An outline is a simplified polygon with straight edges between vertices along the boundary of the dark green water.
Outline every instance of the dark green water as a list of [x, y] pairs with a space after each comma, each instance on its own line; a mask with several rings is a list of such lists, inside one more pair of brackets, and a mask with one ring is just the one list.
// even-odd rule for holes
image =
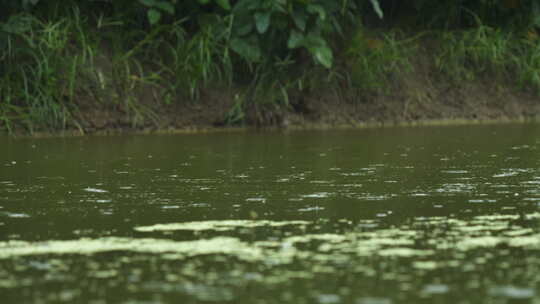
[[0, 139], [0, 303], [343, 303], [366, 304], [413, 303], [540, 303], [540, 125], [479, 126], [375, 129], [350, 131], [212, 134], [207, 135], [98, 137], [58, 139]]

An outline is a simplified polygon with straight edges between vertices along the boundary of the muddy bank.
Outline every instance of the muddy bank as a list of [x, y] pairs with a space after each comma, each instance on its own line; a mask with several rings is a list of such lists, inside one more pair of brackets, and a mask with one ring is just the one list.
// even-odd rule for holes
[[239, 90], [231, 89], [207, 89], [202, 91], [200, 99], [196, 102], [182, 101], [166, 105], [147, 98], [148, 94], [141, 94], [140, 99], [141, 104], [146, 104], [148, 112], [153, 114], [139, 117], [125, 110], [121, 106], [109, 107], [83, 106], [75, 118], [80, 124], [69, 127], [68, 133], [82, 134], [135, 132], [139, 133], [196, 132], [227, 130], [242, 128], [278, 128], [301, 129], [354, 128], [363, 127], [401, 125], [419, 125], [539, 121], [540, 117], [540, 98], [536, 93], [486, 77], [472, 81], [452, 82], [440, 75], [436, 68], [424, 62], [415, 62], [412, 70], [402, 73], [378, 90], [364, 90], [347, 87], [339, 88], [322, 88], [309, 92], [292, 92], [289, 104], [280, 106], [255, 103], [246, 106], [242, 121], [229, 124], [226, 120], [234, 106]]
[[[66, 126], [61, 131], [42, 128], [28, 129], [23, 124], [14, 126], [10, 131], [16, 135], [71, 135], [137, 133], [181, 133], [225, 131], [244, 129], [311, 129], [356, 128], [377, 126], [450, 124], [540, 121], [540, 98], [538, 93], [501, 78], [485, 75], [469, 80], [453, 80], [441, 73], [426, 47], [410, 59], [409, 69], [391, 73], [378, 88], [365, 88], [351, 86], [350, 82], [334, 83], [304, 91], [289, 90], [287, 103], [265, 102], [254, 100], [248, 103], [239, 97], [246, 92], [239, 87], [202, 88], [196, 101], [180, 98], [167, 102], [161, 97], [163, 93], [154, 87], [142, 87], [131, 93], [131, 104], [115, 102], [98, 102], [93, 96], [80, 95], [76, 109], [72, 112]], [[101, 96], [102, 101], [108, 96]]]
[[132, 133], [140, 134], [169, 133], [238, 132], [252, 129], [267, 130], [342, 129], [399, 126], [517, 123], [540, 122], [540, 99], [533, 94], [524, 92], [513, 88], [494, 88], [495, 85], [474, 83], [461, 87], [444, 88], [435, 86], [431, 82], [422, 87], [405, 86], [395, 90], [370, 96], [355, 95], [353, 91], [346, 96], [328, 92], [303, 96], [297, 107], [284, 108], [258, 113], [252, 110], [244, 123], [229, 125], [224, 123], [224, 118], [230, 109], [230, 92], [223, 92], [221, 98], [203, 99], [199, 102], [167, 106], [153, 109], [154, 114], [160, 119], [144, 119], [135, 123], [132, 116], [119, 108], [94, 108], [79, 112], [77, 119], [82, 124], [69, 126], [66, 130], [59, 131], [41, 130], [30, 133], [22, 128], [15, 130], [16, 136], [29, 135], [38, 137], [60, 135], [64, 136], [97, 135]]

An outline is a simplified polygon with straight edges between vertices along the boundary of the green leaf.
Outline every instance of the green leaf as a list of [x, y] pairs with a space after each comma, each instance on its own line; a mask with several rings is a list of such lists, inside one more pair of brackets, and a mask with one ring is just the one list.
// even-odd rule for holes
[[252, 62], [256, 62], [260, 60], [261, 56], [261, 51], [258, 45], [255, 42], [257, 41], [254, 39], [249, 39], [235, 38], [230, 41], [230, 46], [232, 50], [241, 56], [245, 59]]
[[154, 7], [156, 3], [155, 0], [139, 0], [140, 3], [146, 6], [150, 7]]
[[295, 30], [291, 31], [287, 44], [287, 47], [290, 49], [294, 49], [299, 47], [302, 46], [304, 39], [304, 35], [301, 33]]
[[307, 6], [307, 11], [311, 14], [318, 14], [320, 19], [323, 20], [325, 20], [326, 16], [326, 12], [324, 8], [320, 5], [314, 4], [310, 4], [308, 5]]
[[536, 27], [540, 26], [540, 6], [537, 2], [533, 2], [532, 5], [531, 10], [531, 14], [532, 20], [530, 26], [536, 26]]
[[39, 1], [40, 0], [26, 0], [26, 3], [28, 3], [32, 5], [36, 5]]
[[[22, 0], [22, 5], [23, 10], [30, 10], [32, 6], [34, 6], [40, 1], [38, 0]], [[16, 1], [14, 2], [21, 2], [20, 0]]]
[[211, 1], [209, 0], [198, 0], [198, 1], [201, 5], [205, 5], [209, 3]]
[[153, 25], [159, 22], [161, 18], [161, 13], [157, 10], [153, 8], [150, 8], [147, 13], [150, 24]]
[[217, 4], [221, 7], [226, 10], [231, 10], [231, 6], [229, 0], [215, 0]]
[[326, 39], [325, 41], [320, 35], [313, 33], [311, 33], [307, 35], [303, 41], [302, 45], [309, 49], [313, 49], [321, 47], [327, 47]]
[[416, 10], [419, 11], [424, 7], [426, 3], [428, 3], [433, 0], [416, 0], [412, 2], [414, 3], [413, 4]]
[[315, 61], [319, 63], [328, 69], [332, 67], [333, 59], [333, 55], [332, 51], [329, 47], [325, 46], [321, 46], [310, 50], [312, 54], [315, 59]]
[[380, 19], [384, 18], [383, 17], [383, 12], [380, 6], [379, 1], [380, 0], [370, 0], [371, 4], [372, 4], [373, 8]]
[[535, 26], [537, 27], [540, 26], [540, 15], [538, 15], [534, 17], [533, 20], [532, 24], [530, 25]]
[[33, 19], [31, 17], [24, 15], [14, 15], [9, 18], [7, 22], [3, 23], [4, 24], [0, 23], [0, 30], [10, 33], [15, 34], [21, 34], [23, 33], [31, 30], [32, 26]]
[[271, 16], [270, 12], [258, 12], [254, 14], [255, 23], [257, 30], [260, 34], [264, 34], [267, 30], [269, 26], [270, 22], [270, 16]]
[[204, 14], [199, 14], [197, 21], [201, 29], [202, 28], [207, 28], [214, 25], [218, 22], [219, 18], [216, 14], [206, 13]]
[[244, 36], [252, 32], [254, 25], [252, 21], [251, 15], [245, 14], [241, 14], [236, 16], [234, 23], [234, 31], [235, 35], [240, 36]]
[[304, 31], [306, 30], [307, 16], [303, 11], [298, 11], [300, 12], [295, 12], [293, 16], [294, 24], [295, 22], [296, 27], [302, 31]]
[[161, 2], [156, 2], [155, 8], [156, 7], [172, 15], [175, 13], [175, 9], [173, 5], [169, 2], [165, 1], [159, 1]]
[[233, 10], [237, 12], [241, 12], [253, 10], [257, 8], [259, 3], [258, 1], [248, 0], [241, 0], [235, 3]]

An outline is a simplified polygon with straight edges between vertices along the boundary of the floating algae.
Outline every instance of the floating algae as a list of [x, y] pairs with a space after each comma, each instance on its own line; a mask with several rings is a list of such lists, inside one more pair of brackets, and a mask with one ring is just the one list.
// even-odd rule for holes
[[[34, 242], [14, 241], [0, 242], [0, 262], [7, 266], [7, 272], [0, 269], [0, 288], [17, 296], [24, 290], [46, 281], [57, 281], [69, 286], [75, 278], [68, 274], [78, 271], [87, 282], [101, 282], [117, 286], [125, 286], [133, 294], [170, 294], [182, 301], [188, 299], [206, 302], [239, 302], [247, 287], [254, 289], [256, 298], [261, 290], [279, 290], [295, 284], [309, 288], [336, 276], [351, 278], [345, 284], [360, 282], [359, 286], [367, 290], [375, 290], [369, 282], [383, 280], [403, 290], [414, 290], [423, 298], [452, 294], [463, 286], [448, 282], [447, 278], [457, 273], [480, 271], [496, 263], [498, 271], [506, 274], [517, 265], [511, 261], [499, 261], [495, 258], [509, 256], [512, 248], [540, 248], [540, 236], [537, 229], [523, 226], [512, 217], [495, 215], [488, 217], [473, 217], [466, 221], [446, 217], [430, 218], [418, 218], [404, 225], [377, 229], [385, 223], [377, 220], [380, 226], [366, 227], [353, 222], [345, 222], [349, 227], [339, 233], [306, 229], [291, 229], [285, 234], [252, 234], [248, 239], [222, 236], [211, 238], [185, 241], [165, 239], [112, 237], [63, 241]], [[280, 229], [288, 225], [309, 226], [312, 222], [296, 221], [209, 221], [136, 227], [138, 231], [163, 231], [181, 229], [225, 231], [228, 236], [237, 227], [276, 227]], [[493, 289], [488, 296], [497, 298], [526, 299], [536, 296], [534, 290], [505, 288]], [[321, 303], [338, 303], [350, 294], [344, 289], [339, 289], [336, 297], [323, 285], [309, 296]], [[379, 294], [366, 292], [355, 295], [354, 303], [399, 303], [382, 298], [368, 298]], [[418, 283], [417, 278], [440, 273], [451, 273], [441, 279]], [[64, 268], [58, 269], [50, 265], [51, 258], [66, 261]], [[48, 279], [25, 279], [37, 269]], [[91, 254], [115, 252], [111, 255], [90, 257]], [[248, 294], [247, 303], [254, 299]], [[288, 302], [295, 302], [292, 295]]]
[[167, 231], [183, 230], [200, 231], [210, 230], [219, 231], [228, 231], [240, 228], [252, 228], [268, 226], [271, 227], [278, 227], [292, 225], [307, 225], [311, 223], [307, 221], [280, 221], [258, 220], [259, 221], [251, 220], [217, 220], [213, 221], [200, 221], [180, 223], [159, 224], [148, 226], [141, 226], [133, 228], [137, 231], [142, 232]]
[[33, 242], [14, 241], [0, 242], [0, 259], [6, 259], [19, 256], [24, 256], [54, 254], [79, 254], [88, 255], [105, 252], [118, 251], [128, 251], [142, 253], [176, 253], [186, 257], [210, 254], [219, 254], [234, 255], [248, 261], [260, 260], [262, 257], [262, 253], [261, 249], [255, 247], [249, 246], [245, 243], [235, 238], [229, 237], [220, 237], [191, 241], [177, 241], [146, 238], [139, 239], [131, 238], [108, 237], [96, 239], [84, 239], [61, 241]]
[[[418, 270], [429, 270], [459, 266], [467, 250], [488, 250], [502, 244], [511, 248], [536, 249], [540, 247], [540, 236], [535, 230], [512, 223], [518, 215], [493, 215], [474, 217], [468, 221], [445, 217], [429, 218], [418, 218], [410, 224], [391, 228], [363, 231], [363, 227], [350, 223], [350, 229], [341, 233], [295, 233], [280, 237], [244, 241], [234, 237], [219, 236], [212, 238], [182, 241], [165, 239], [108, 237], [95, 239], [82, 238], [74, 240], [38, 242], [12, 241], [0, 242], [0, 259], [7, 259], [24, 256], [49, 255], [88, 255], [115, 251], [158, 255], [165, 260], [180, 260], [194, 257], [211, 255], [222, 256], [226, 259], [232, 257], [240, 261], [271, 267], [302, 261], [311, 265], [309, 269], [319, 269], [321, 273], [327, 271], [332, 272], [336, 265], [346, 265], [359, 258], [423, 258], [419, 261], [412, 262], [411, 267]], [[274, 227], [281, 228], [290, 225], [304, 227], [312, 223], [307, 221], [227, 220], [225, 221], [207, 221], [140, 226], [133, 229], [142, 232], [184, 230], [198, 231], [211, 230], [220, 232], [233, 230], [239, 228]], [[442, 251], [449, 259], [439, 259]], [[532, 219], [537, 216], [533, 214], [525, 217]], [[111, 273], [101, 273], [103, 277]]]

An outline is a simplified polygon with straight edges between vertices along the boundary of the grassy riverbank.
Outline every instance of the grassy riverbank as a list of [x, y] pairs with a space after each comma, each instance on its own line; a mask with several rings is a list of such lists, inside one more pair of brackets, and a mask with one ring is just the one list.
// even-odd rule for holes
[[[65, 130], [88, 133], [110, 130], [164, 130], [235, 126], [263, 126], [298, 127], [315, 125], [334, 126], [445, 120], [537, 119], [540, 114], [540, 42], [535, 24], [526, 20], [536, 13], [528, 1], [516, 1], [516, 6], [495, 7], [489, 0], [483, 5], [422, 7], [394, 6], [394, 1], [276, 1], [270, 6], [262, 1], [200, 1], [189, 4], [172, 1], [117, 1], [37, 1], [32, 5], [14, 5], [1, 16], [0, 71], [0, 130], [17, 133], [52, 132]], [[442, 19], [441, 14], [449, 8], [457, 8]]]

